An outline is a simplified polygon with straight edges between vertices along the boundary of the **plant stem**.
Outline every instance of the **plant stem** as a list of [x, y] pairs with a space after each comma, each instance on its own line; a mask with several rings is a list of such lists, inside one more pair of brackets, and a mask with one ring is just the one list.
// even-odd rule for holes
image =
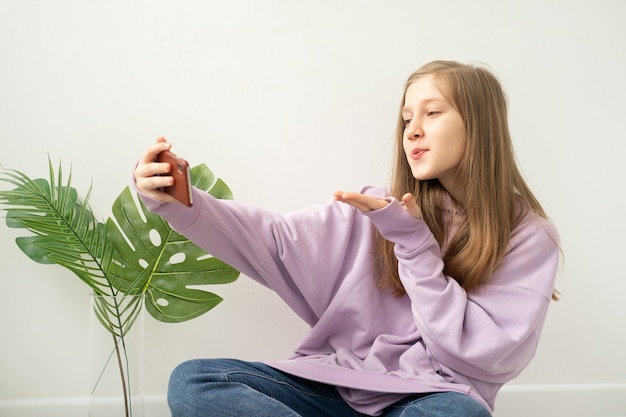
[[123, 392], [124, 403], [125, 411], [125, 417], [129, 417], [129, 400], [126, 385], [125, 377], [120, 349], [118, 341], [116, 336], [112, 335], [117, 357], [119, 370], [120, 374]]

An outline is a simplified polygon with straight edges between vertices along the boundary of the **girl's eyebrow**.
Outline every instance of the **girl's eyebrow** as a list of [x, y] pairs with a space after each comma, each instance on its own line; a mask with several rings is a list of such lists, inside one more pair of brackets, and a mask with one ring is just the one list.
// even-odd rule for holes
[[[448, 101], [441, 97], [431, 97], [420, 100], [418, 103], [419, 105], [424, 106], [429, 104], [433, 102], [441, 102], [448, 103], [446, 102]], [[406, 105], [402, 108], [401, 112], [407, 112], [411, 110], [410, 106]]]

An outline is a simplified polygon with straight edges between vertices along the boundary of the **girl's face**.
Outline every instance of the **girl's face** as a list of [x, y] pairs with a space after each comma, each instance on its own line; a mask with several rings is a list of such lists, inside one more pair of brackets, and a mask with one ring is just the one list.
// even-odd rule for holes
[[433, 75], [427, 75], [416, 80], [408, 88], [405, 94], [405, 104], [401, 113], [404, 123], [403, 148], [414, 177], [419, 180], [438, 179], [450, 194], [458, 200], [461, 196], [459, 190], [455, 189], [456, 171], [464, 154], [466, 139], [466, 130], [461, 115], [451, 103], [446, 100], [437, 87]]

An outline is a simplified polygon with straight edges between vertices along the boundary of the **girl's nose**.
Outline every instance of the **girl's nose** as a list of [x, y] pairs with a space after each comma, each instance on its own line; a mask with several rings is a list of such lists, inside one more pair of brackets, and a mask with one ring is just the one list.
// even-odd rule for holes
[[406, 134], [407, 138], [412, 140], [421, 138], [425, 135], [421, 127], [415, 120], [412, 120], [406, 128]]

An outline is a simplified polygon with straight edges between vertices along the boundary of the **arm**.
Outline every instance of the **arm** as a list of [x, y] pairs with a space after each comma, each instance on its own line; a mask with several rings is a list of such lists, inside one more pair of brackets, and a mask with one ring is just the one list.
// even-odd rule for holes
[[454, 279], [444, 275], [440, 248], [424, 222], [409, 215], [397, 201], [392, 200], [385, 208], [365, 213], [386, 238], [395, 243], [395, 252], [399, 262], [399, 275], [411, 301], [414, 318], [428, 349], [439, 363], [469, 377], [491, 382], [506, 382], [521, 372], [534, 355], [551, 296], [558, 259], [558, 250], [552, 230], [546, 222], [538, 219], [528, 220], [514, 232], [506, 256], [488, 284], [468, 295]]
[[188, 208], [179, 203], [163, 203], [141, 196], [150, 210], [164, 219], [176, 230], [217, 258], [229, 264], [247, 276], [272, 289], [302, 318], [310, 325], [315, 324], [330, 302], [341, 278], [342, 263], [351, 247], [350, 242], [356, 231], [364, 225], [353, 224], [354, 212], [335, 203], [315, 206], [285, 215], [230, 200], [221, 200], [194, 188], [194, 205]]
[[350, 241], [363, 223], [355, 225], [355, 213], [347, 207], [336, 203], [321, 205], [285, 215], [232, 201], [217, 199], [197, 189], [193, 189], [194, 204], [191, 208], [183, 206], [157, 188], [167, 184], [168, 176], [153, 177], [157, 174], [165, 174], [170, 167], [154, 162], [154, 157], [159, 151], [170, 148], [165, 139], [159, 139], [140, 159], [134, 172], [135, 186], [147, 208], [165, 219], [173, 228], [216, 257], [273, 290], [298, 314], [309, 324], [313, 325], [326, 308], [336, 290], [346, 252], [351, 246]]

